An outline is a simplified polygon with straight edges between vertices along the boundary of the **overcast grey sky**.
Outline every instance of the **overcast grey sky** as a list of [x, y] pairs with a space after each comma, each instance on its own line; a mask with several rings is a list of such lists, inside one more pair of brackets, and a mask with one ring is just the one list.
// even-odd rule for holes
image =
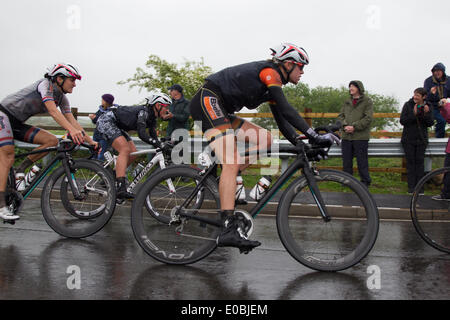
[[17, 0], [0, 2], [0, 99], [40, 78], [47, 66], [63, 60], [78, 66], [83, 78], [68, 99], [83, 111], [94, 111], [100, 102], [100, 96], [107, 92], [114, 94], [118, 104], [135, 104], [147, 94], [115, 83], [134, 75], [136, 67], [143, 66], [150, 54], [155, 54], [170, 62], [182, 63], [185, 59], [199, 61], [201, 57], [215, 71], [231, 65], [268, 58], [270, 54], [269, 48], [284, 42], [291, 42], [304, 47], [309, 53], [311, 62], [301, 80], [312, 87], [320, 86], [339, 87], [354, 79], [362, 80], [369, 92], [395, 96], [403, 104], [430, 74], [431, 66], [440, 61], [450, 68], [450, 42], [447, 36], [450, 29], [450, 2], [443, 0], [370, 0], [319, 1], [283, 0], [274, 1], [260, 0], [175, 0], [167, 1], [133, 0]]

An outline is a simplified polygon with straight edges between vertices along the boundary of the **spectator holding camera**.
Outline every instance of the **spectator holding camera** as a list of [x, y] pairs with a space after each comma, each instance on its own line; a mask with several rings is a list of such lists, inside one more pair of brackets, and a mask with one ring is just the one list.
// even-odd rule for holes
[[438, 63], [432, 67], [432, 76], [426, 79], [424, 83], [424, 87], [427, 93], [427, 100], [432, 108], [432, 112], [435, 120], [436, 120], [436, 124], [435, 128], [436, 138], [445, 138], [445, 129], [446, 121], [440, 113], [438, 104], [441, 99], [450, 98], [450, 78], [446, 74], [446, 68], [443, 63]]
[[168, 88], [168, 90], [173, 102], [170, 106], [169, 112], [161, 118], [164, 120], [168, 120], [169, 121], [167, 129], [167, 138], [170, 138], [173, 132], [178, 129], [184, 129], [189, 130], [189, 121], [190, 113], [189, 104], [189, 100], [185, 99], [183, 92], [183, 88], [180, 84], [175, 84]]
[[418, 88], [414, 90], [414, 95], [409, 101], [404, 104], [400, 118], [400, 122], [404, 127], [402, 134], [401, 142], [405, 153], [407, 173], [408, 193], [412, 194], [416, 185], [424, 175], [424, 159], [425, 153], [428, 143], [428, 132], [427, 128], [432, 126], [434, 122], [433, 118], [432, 107], [426, 102], [427, 94], [426, 90], [423, 88]]

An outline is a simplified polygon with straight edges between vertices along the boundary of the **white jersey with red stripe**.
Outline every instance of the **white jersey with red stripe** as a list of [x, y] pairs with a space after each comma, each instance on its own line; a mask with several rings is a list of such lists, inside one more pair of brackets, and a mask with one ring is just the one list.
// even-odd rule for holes
[[70, 105], [68, 99], [62, 91], [48, 79], [44, 78], [37, 81], [31, 85], [24, 88], [4, 98], [0, 103], [8, 112], [18, 120], [24, 122], [30, 117], [37, 114], [48, 112], [44, 102], [49, 101], [54, 101], [56, 105], [60, 108], [62, 113], [70, 113], [71, 111]]

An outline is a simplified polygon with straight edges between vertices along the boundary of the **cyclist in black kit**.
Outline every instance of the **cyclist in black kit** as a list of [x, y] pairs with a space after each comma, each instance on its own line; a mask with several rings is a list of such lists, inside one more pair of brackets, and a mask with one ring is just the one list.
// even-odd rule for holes
[[[295, 129], [299, 130], [315, 143], [324, 147], [331, 146], [334, 142], [339, 143], [339, 138], [331, 134], [320, 135], [315, 132], [289, 103], [282, 90], [282, 86], [288, 83], [298, 84], [304, 68], [309, 62], [309, 57], [304, 49], [289, 43], [284, 43], [272, 50], [272, 60], [252, 62], [227, 68], [209, 76], [204, 84], [191, 101], [190, 109], [193, 119], [202, 122], [202, 130], [209, 141], [210, 145], [222, 166], [222, 171], [219, 184], [220, 201], [222, 213], [226, 217], [224, 223], [225, 229], [217, 240], [219, 246], [231, 246], [240, 248], [241, 252], [247, 252], [260, 245], [260, 242], [246, 239], [239, 231], [239, 223], [234, 214], [235, 204], [236, 177], [239, 172], [249, 166], [248, 161], [242, 161], [237, 151], [236, 139], [241, 140], [247, 139], [252, 144], [256, 145], [253, 149], [264, 150], [269, 148], [272, 142], [272, 138], [269, 131], [232, 114], [244, 108], [254, 109], [264, 102], [269, 102], [271, 110], [281, 132], [291, 143], [296, 144], [299, 137]], [[252, 130], [257, 133], [253, 138], [245, 133]]]
[[[116, 165], [117, 197], [120, 199], [131, 199], [135, 196], [131, 193], [127, 192], [126, 176], [126, 169], [136, 158], [129, 155], [131, 153], [137, 151], [136, 147], [126, 131], [136, 130], [140, 139], [145, 142], [153, 145], [157, 147], [161, 147], [161, 143], [158, 139], [156, 131], [156, 119], [161, 118], [166, 114], [172, 101], [167, 95], [160, 93], [154, 93], [147, 100], [147, 104], [139, 106], [113, 106], [100, 116], [97, 122], [97, 130], [106, 138], [108, 142], [119, 154]], [[149, 133], [145, 130], [148, 128]]]
[[[72, 64], [58, 63], [49, 68], [44, 77], [31, 85], [8, 96], [0, 101], [0, 218], [7, 220], [15, 220], [20, 217], [12, 214], [6, 205], [5, 194], [8, 173], [14, 162], [14, 139], [40, 145], [36, 150], [56, 146], [58, 142], [57, 138], [47, 131], [24, 123], [28, 118], [39, 113], [49, 113], [56, 122], [69, 132], [75, 143], [81, 143], [85, 140], [92, 145], [98, 145], [84, 131], [72, 114], [69, 102], [66, 95], [72, 92], [76, 85], [76, 80], [81, 80], [81, 76], [78, 71]], [[27, 157], [16, 170], [16, 183], [19, 176], [24, 176], [24, 170], [48, 153], [40, 153]]]

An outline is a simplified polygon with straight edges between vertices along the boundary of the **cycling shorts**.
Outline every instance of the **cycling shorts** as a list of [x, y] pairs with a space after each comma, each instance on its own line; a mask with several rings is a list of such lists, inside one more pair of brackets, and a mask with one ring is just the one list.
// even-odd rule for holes
[[127, 132], [121, 129], [117, 125], [117, 121], [115, 116], [112, 111], [107, 111], [100, 116], [97, 121], [97, 130], [105, 139], [108, 143], [112, 144], [113, 141], [122, 135], [127, 141], [133, 141], [130, 137]]
[[244, 124], [245, 120], [227, 112], [224, 106], [223, 99], [221, 98], [220, 91], [211, 84], [207, 82], [199, 90], [192, 99], [190, 105], [190, 111], [194, 121], [200, 121], [203, 133], [205, 133], [209, 130], [216, 129], [216, 132], [207, 135], [207, 138], [210, 142], [222, 136], [232, 132], [235, 133]]
[[14, 145], [14, 139], [25, 142], [33, 143], [36, 135], [41, 129], [27, 124], [23, 123], [14, 117], [5, 109], [0, 105], [0, 147], [8, 145]]

